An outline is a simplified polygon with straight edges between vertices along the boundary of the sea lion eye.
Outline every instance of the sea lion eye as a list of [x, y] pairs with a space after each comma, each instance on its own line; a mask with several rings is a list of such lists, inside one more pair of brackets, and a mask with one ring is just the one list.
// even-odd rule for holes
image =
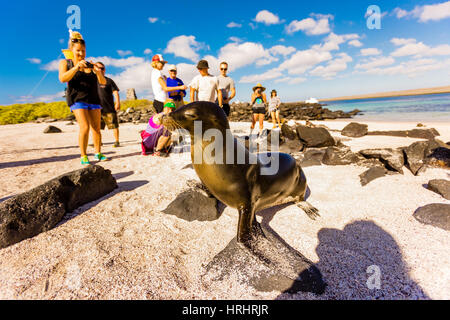
[[198, 115], [194, 112], [196, 111], [186, 111], [188, 112], [184, 112], [186, 113], [184, 114], [186, 118], [190, 120], [194, 120], [198, 118]]

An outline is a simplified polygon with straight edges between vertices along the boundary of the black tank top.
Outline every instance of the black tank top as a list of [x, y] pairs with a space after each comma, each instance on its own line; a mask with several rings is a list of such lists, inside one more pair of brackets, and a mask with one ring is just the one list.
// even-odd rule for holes
[[[77, 102], [83, 102], [89, 104], [93, 104], [100, 105], [100, 101], [98, 91], [98, 81], [96, 76], [93, 71], [86, 73], [78, 70], [74, 77], [68, 82], [68, 86], [66, 96], [68, 105], [71, 106]], [[67, 60], [67, 64], [68, 70], [73, 68], [73, 60]]]

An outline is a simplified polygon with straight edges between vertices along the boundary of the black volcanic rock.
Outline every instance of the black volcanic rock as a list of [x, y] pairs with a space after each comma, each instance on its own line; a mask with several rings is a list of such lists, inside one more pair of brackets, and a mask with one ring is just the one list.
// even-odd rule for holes
[[432, 128], [430, 129], [416, 129], [401, 131], [378, 131], [368, 132], [367, 136], [368, 135], [376, 135], [389, 136], [406, 137], [422, 139], [434, 139], [435, 137], [440, 135], [438, 131], [436, 129]]
[[416, 211], [413, 215], [415, 219], [424, 224], [431, 225], [435, 227], [450, 231], [450, 204], [430, 204], [416, 210]]
[[450, 200], [450, 181], [442, 179], [435, 179], [437, 180], [433, 180], [429, 181], [427, 188], [432, 191], [440, 195], [445, 198], [445, 199]]
[[364, 186], [376, 179], [384, 176], [387, 174], [387, 170], [383, 167], [376, 166], [378, 167], [375, 167], [371, 168], [363, 173], [359, 176], [360, 178], [361, 185]]
[[403, 172], [402, 168], [404, 164], [404, 158], [403, 151], [396, 149], [387, 148], [385, 149], [372, 149], [360, 150], [360, 154], [369, 159], [377, 159], [384, 163], [387, 169], [396, 171], [400, 173], [404, 173]]
[[330, 134], [325, 128], [312, 128], [301, 125], [296, 127], [296, 128], [299, 139], [304, 142], [306, 146], [310, 148], [312, 147], [316, 148], [334, 146], [336, 142]]
[[342, 130], [341, 134], [345, 136], [352, 137], [362, 137], [368, 134], [368, 125], [364, 124], [361, 124], [353, 122], [349, 124]]
[[54, 126], [48, 126], [44, 131], [45, 134], [56, 133], [61, 133], [62, 131], [62, 130]]
[[349, 147], [346, 146], [342, 147], [327, 147], [326, 151], [322, 160], [322, 163], [328, 165], [347, 165], [351, 164], [356, 163], [364, 159], [363, 157], [359, 155], [352, 152]]
[[96, 200], [117, 188], [117, 182], [111, 174], [110, 170], [106, 170], [99, 166], [89, 166], [89, 167], [66, 174], [52, 180], [27, 192], [18, 195], [6, 200], [0, 204], [0, 248], [6, 247], [49, 230], [59, 223], [65, 214], [89, 202]]

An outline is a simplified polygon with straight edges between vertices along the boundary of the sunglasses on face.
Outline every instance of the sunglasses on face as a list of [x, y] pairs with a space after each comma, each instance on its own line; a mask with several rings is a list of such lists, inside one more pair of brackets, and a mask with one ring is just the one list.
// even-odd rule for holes
[[82, 39], [71, 39], [71, 42], [74, 43], [79, 43], [84, 45], [85, 43], [86, 42]]
[[178, 71], [174, 70], [170, 70], [170, 72], [175, 72], [176, 73]]
[[229, 69], [225, 68], [221, 68], [222, 71], [227, 71]]
[[105, 67], [99, 67], [99, 69], [104, 71], [105, 69]]

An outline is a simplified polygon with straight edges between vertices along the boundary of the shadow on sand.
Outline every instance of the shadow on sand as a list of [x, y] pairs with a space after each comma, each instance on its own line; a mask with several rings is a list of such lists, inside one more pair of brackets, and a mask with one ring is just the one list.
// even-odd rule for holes
[[[95, 201], [89, 203], [77, 209], [73, 212], [66, 214], [58, 225], [55, 226], [55, 228], [60, 226], [73, 219], [81, 215], [85, 212], [96, 206], [100, 203], [109, 199], [120, 193], [132, 191], [145, 185], [149, 183], [149, 181], [143, 180], [138, 180], [134, 181], [118, 182], [118, 188], [112, 192], [105, 196]], [[132, 175], [135, 172], [126, 172], [122, 173], [114, 174], [114, 177], [118, 180]]]
[[[356, 221], [349, 224], [342, 230], [327, 228], [321, 229], [318, 235], [319, 243], [316, 249], [319, 260], [315, 265], [322, 273], [327, 283], [327, 288], [323, 297], [327, 299], [352, 300], [393, 299], [430, 299], [418, 284], [410, 278], [408, 267], [403, 260], [401, 250], [392, 236], [372, 221]], [[300, 299], [305, 298], [300, 296], [291, 296], [284, 293], [276, 299]]]

